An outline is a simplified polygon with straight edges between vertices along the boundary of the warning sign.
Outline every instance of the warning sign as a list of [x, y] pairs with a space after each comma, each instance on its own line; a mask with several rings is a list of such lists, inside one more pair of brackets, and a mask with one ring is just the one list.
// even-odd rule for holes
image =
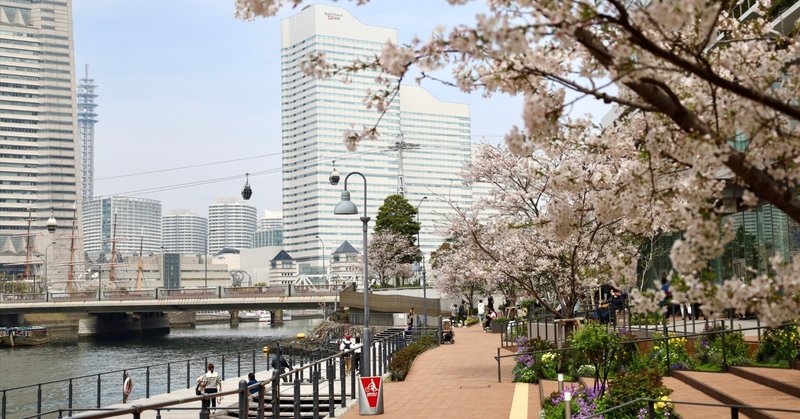
[[378, 376], [372, 377], [360, 377], [360, 390], [359, 411], [360, 415], [368, 415], [383, 414], [382, 377]]
[[367, 401], [371, 409], [372, 408], [376, 408], [378, 403], [378, 398], [380, 391], [381, 381], [381, 377], [379, 376], [377, 377], [367, 377], [361, 378], [361, 381]]

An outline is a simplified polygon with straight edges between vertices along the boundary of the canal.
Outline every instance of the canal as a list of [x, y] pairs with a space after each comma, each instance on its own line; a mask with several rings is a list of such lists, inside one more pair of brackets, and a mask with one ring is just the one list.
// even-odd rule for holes
[[[58, 381], [80, 376], [89, 376], [72, 381], [73, 407], [96, 407], [99, 387], [100, 405], [107, 405], [121, 402], [122, 372], [104, 373], [128, 368], [134, 381], [134, 389], [131, 400], [146, 396], [148, 376], [150, 384], [149, 393], [153, 395], [193, 386], [194, 379], [204, 371], [205, 356], [222, 372], [223, 358], [226, 378], [237, 376], [239, 368], [244, 375], [251, 371], [266, 369], [267, 361], [259, 349], [266, 345], [273, 345], [279, 339], [292, 337], [301, 332], [309, 333], [321, 319], [287, 321], [283, 326], [273, 327], [263, 322], [241, 323], [237, 329], [232, 329], [226, 324], [200, 325], [193, 329], [173, 329], [170, 335], [109, 341], [85, 341], [58, 343], [26, 348], [0, 348], [0, 390], [45, 382]], [[6, 418], [21, 418], [36, 414], [39, 388], [30, 388], [6, 392]], [[42, 412], [67, 407], [71, 385], [67, 380], [41, 386]], [[144, 366], [162, 364], [148, 369]]]

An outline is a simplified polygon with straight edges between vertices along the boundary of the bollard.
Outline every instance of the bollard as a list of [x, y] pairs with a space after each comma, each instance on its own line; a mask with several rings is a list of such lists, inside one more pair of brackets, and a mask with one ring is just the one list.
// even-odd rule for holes
[[571, 393], [569, 391], [565, 392], [564, 392], [565, 414], [565, 419], [570, 419], [572, 418], [571, 411], [571, 401], [572, 397]]
[[563, 373], [558, 373], [557, 377], [558, 383], [558, 390], [559, 392], [563, 392], [564, 390], [564, 377]]
[[247, 388], [248, 388], [247, 381], [241, 379], [238, 384], [239, 393], [238, 394], [239, 398], [238, 403], [239, 418], [247, 418], [249, 409], [248, 406], [248, 396], [249, 392]]

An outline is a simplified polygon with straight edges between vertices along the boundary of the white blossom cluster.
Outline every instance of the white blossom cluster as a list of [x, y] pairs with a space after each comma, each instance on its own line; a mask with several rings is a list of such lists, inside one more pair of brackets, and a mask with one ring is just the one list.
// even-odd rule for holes
[[[407, 45], [387, 45], [374, 63], [359, 63], [357, 68], [380, 69], [385, 76], [384, 92], [371, 92], [366, 102], [379, 111], [386, 110], [411, 67], [422, 71], [417, 83], [428, 77], [426, 71], [450, 69], [450, 84], [465, 92], [502, 93], [524, 96], [523, 127], [512, 127], [506, 137], [507, 150], [486, 150], [467, 173], [467, 181], [490, 182], [501, 187], [491, 200], [476, 208], [491, 206], [504, 215], [481, 224], [476, 209], [461, 209], [449, 232], [457, 240], [449, 257], [457, 263], [439, 265], [443, 278], [457, 274], [446, 269], [470, 269], [493, 281], [511, 281], [555, 310], [560, 304], [561, 311], [589, 288], [605, 282], [631, 288], [633, 300], [641, 311], [654, 310], [662, 294], [642, 289], [636, 270], [641, 240], [666, 232], [682, 232], [669, 255], [674, 266], [674, 296], [702, 303], [705, 312], [756, 310], [764, 320], [774, 323], [797, 317], [800, 285], [800, 261], [779, 256], [772, 260], [772, 272], [745, 283], [740, 279], [708, 276], [710, 260], [721, 255], [734, 234], [721, 221], [731, 199], [741, 207], [770, 203], [800, 222], [800, 63], [800, 38], [797, 26], [778, 33], [769, 15], [769, 0], [756, 5], [758, 14], [740, 22], [725, 6], [729, 3], [704, 0], [487, 0], [488, 12], [451, 29], [436, 29], [427, 40], [415, 40]], [[615, 105], [620, 115], [609, 127], [567, 115], [572, 103], [567, 91]], [[300, 0], [238, 0], [239, 16], [272, 15], [283, 4], [297, 5]], [[348, 148], [380, 135], [374, 126], [346, 133]], [[471, 267], [469, 260], [485, 266]], [[466, 1], [450, 0], [455, 6]]]

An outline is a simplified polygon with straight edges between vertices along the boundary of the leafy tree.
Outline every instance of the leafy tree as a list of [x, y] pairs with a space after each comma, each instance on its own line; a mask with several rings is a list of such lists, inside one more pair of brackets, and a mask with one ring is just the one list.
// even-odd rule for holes
[[404, 236], [413, 242], [420, 229], [420, 224], [414, 220], [418, 210], [412, 206], [405, 197], [395, 194], [387, 197], [379, 210], [376, 218], [374, 232], [381, 232], [389, 231]]

